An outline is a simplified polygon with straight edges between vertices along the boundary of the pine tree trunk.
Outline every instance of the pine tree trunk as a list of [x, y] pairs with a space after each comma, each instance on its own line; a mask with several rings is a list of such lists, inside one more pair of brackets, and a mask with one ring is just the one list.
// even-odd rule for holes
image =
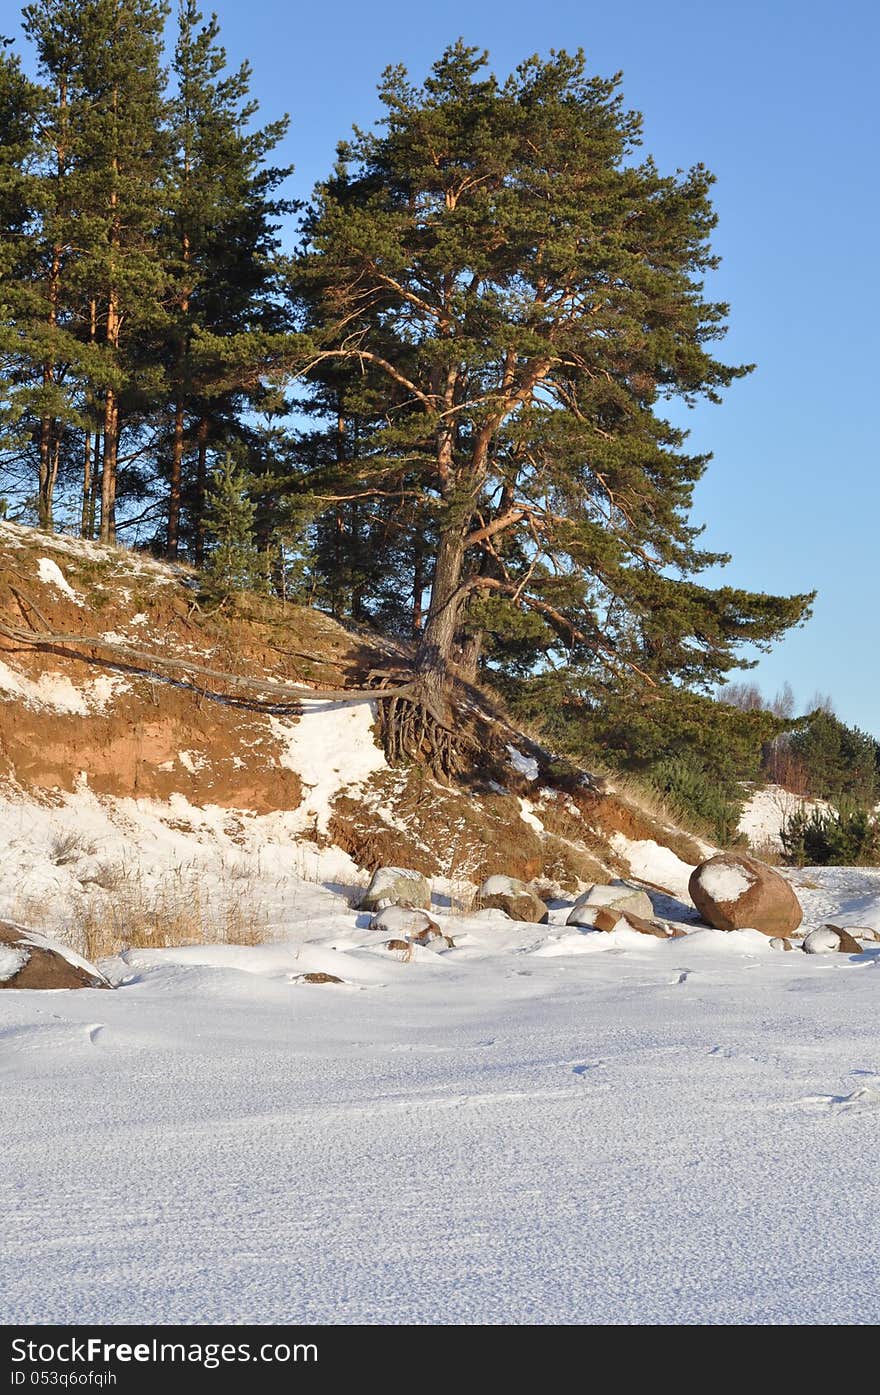
[[[187, 339], [185, 333], [179, 340], [177, 350], [177, 370], [178, 392], [176, 397], [169, 495], [169, 508], [167, 542], [167, 556], [173, 560], [178, 556], [182, 484], [182, 475], [185, 440], [184, 424], [185, 416], [184, 382], [187, 357]], [[184, 266], [188, 268], [191, 261], [191, 248], [189, 234], [184, 230], [181, 239], [181, 253]], [[180, 306], [181, 315], [187, 317], [190, 305], [190, 290], [188, 286], [181, 291]], [[187, 152], [184, 162], [184, 179], [188, 180], [190, 169], [189, 156]]]
[[90, 540], [95, 538], [98, 508], [98, 493], [101, 482], [101, 473], [97, 467], [97, 462], [101, 459], [102, 441], [100, 430], [96, 428], [95, 435], [88, 506], [88, 518], [87, 522], [88, 536]]
[[[111, 387], [106, 390], [104, 417], [104, 441], [101, 489], [101, 512], [100, 541], [104, 543], [115, 542], [116, 534], [115, 509], [117, 480], [119, 413], [117, 389]], [[109, 236], [112, 253], [107, 300], [107, 312], [105, 342], [114, 360], [118, 357], [121, 331], [120, 302], [114, 261], [119, 255], [120, 231], [118, 212], [119, 159], [114, 153], [111, 163], [113, 183], [110, 195], [111, 222]], [[112, 95], [112, 108], [114, 123], [118, 120], [119, 104], [119, 91], [115, 88]]]
[[208, 419], [203, 415], [199, 420], [196, 433], [197, 439], [196, 507], [194, 553], [196, 565], [200, 567], [204, 564], [206, 553], [206, 527], [207, 469]]
[[424, 551], [420, 534], [415, 540], [413, 578], [412, 607], [412, 630], [414, 636], [418, 636], [422, 630], [423, 620], [423, 599], [425, 584], [424, 561]]
[[178, 397], [175, 408], [174, 430], [172, 451], [169, 498], [168, 528], [166, 553], [169, 558], [173, 559], [177, 557], [179, 548], [179, 532], [182, 484], [182, 465], [184, 450], [184, 405], [182, 397]]
[[116, 476], [118, 456], [118, 428], [119, 420], [117, 395], [114, 389], [108, 389], [105, 397], [103, 459], [101, 486], [101, 511], [100, 542], [105, 543], [115, 542], [116, 535], [115, 518], [116, 488]]
[[466, 636], [461, 648], [458, 664], [459, 672], [464, 680], [471, 683], [476, 682], [479, 674], [479, 664], [482, 653], [483, 637], [480, 632], [475, 632]]
[[416, 655], [416, 671], [438, 713], [448, 713], [448, 692], [451, 679], [451, 663], [454, 647], [461, 601], [461, 585], [464, 557], [464, 540], [461, 530], [457, 528], [443, 533], [440, 538], [428, 614]]
[[45, 417], [41, 419], [39, 445], [38, 486], [38, 527], [49, 532], [53, 531], [52, 510], [52, 495], [53, 491], [52, 472], [52, 450], [53, 422], [51, 418]]
[[[84, 539], [93, 540], [95, 524], [95, 499], [98, 475], [98, 465], [100, 446], [100, 431], [96, 428], [93, 435], [90, 425], [86, 430], [84, 447], [81, 528], [81, 535]], [[89, 343], [94, 346], [97, 336], [97, 300], [92, 296], [89, 307], [90, 315]], [[96, 406], [91, 390], [88, 391], [86, 404], [87, 410], [87, 419], [90, 423], [97, 420]]]
[[90, 505], [92, 493], [93, 445], [93, 435], [91, 429], [87, 429], [85, 434], [83, 460], [83, 475], [81, 505], [81, 537], [90, 541], [92, 537], [90, 513]]
[[414, 759], [426, 764], [437, 778], [450, 779], [460, 768], [460, 754], [467, 740], [460, 726], [454, 730], [451, 696], [453, 679], [452, 659], [463, 593], [461, 587], [464, 563], [464, 533], [459, 525], [441, 533], [427, 619], [417, 649], [415, 663], [416, 687], [410, 695], [383, 703], [380, 716], [386, 754], [391, 764]]

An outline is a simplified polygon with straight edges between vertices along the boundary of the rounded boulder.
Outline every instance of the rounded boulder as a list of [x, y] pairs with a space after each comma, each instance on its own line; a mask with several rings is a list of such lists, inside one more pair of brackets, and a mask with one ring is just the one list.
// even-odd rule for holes
[[[567, 917], [566, 924], [586, 928], [605, 928], [609, 918], [619, 919], [625, 914], [634, 915], [647, 920], [652, 919], [654, 914], [652, 902], [645, 891], [622, 882], [612, 884], [595, 884], [577, 898]], [[603, 921], [602, 925], [597, 924], [599, 920]]]
[[696, 908], [705, 921], [719, 930], [726, 931], [754, 928], [771, 937], [785, 938], [799, 928], [803, 913], [796, 895], [788, 881], [772, 868], [747, 855], [730, 852], [714, 856], [696, 868], [689, 879], [689, 893]]

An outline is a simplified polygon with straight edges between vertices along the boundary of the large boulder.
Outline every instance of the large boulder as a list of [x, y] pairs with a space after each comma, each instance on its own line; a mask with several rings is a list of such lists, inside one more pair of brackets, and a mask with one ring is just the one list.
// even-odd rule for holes
[[38, 933], [9, 922], [0, 922], [0, 989], [27, 989], [46, 990], [93, 988], [110, 988], [111, 984], [95, 967], [66, 947]]
[[429, 909], [431, 904], [431, 891], [430, 884], [425, 876], [413, 870], [391, 866], [378, 868], [374, 873], [368, 888], [361, 899], [359, 908], [364, 911], [379, 911], [391, 906], [412, 908]]
[[602, 918], [605, 924], [612, 915], [619, 918], [625, 913], [650, 920], [654, 916], [653, 906], [646, 892], [621, 882], [607, 885], [595, 884], [578, 897], [567, 917], [566, 924], [597, 929], [597, 916], [604, 912]]
[[802, 909], [789, 882], [772, 868], [745, 854], [727, 852], [712, 857], [695, 869], [689, 880], [689, 892], [693, 902], [703, 919], [716, 928], [723, 931], [754, 928], [771, 937], [785, 938], [797, 929], [802, 919]]
[[479, 890], [479, 898], [483, 908], [503, 910], [512, 920], [523, 922], [546, 924], [549, 918], [546, 905], [535, 892], [524, 883], [514, 878], [496, 874], [484, 881]]

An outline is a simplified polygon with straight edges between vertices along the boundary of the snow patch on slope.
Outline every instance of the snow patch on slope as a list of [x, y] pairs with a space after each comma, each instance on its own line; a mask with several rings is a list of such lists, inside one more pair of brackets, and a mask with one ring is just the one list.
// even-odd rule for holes
[[808, 813], [815, 808], [826, 810], [831, 806], [825, 801], [807, 799], [776, 785], [768, 785], [755, 790], [744, 805], [737, 829], [748, 838], [751, 848], [760, 851], [763, 847], [782, 851], [781, 831], [786, 822], [800, 809], [805, 809]]
[[276, 717], [269, 718], [272, 732], [285, 745], [279, 763], [298, 774], [307, 791], [301, 809], [321, 834], [328, 831], [333, 802], [343, 789], [349, 792], [377, 772], [387, 769], [384, 754], [376, 744], [372, 728], [376, 718], [375, 704], [369, 701], [335, 702], [305, 701], [303, 717], [296, 722]]
[[38, 560], [38, 574], [41, 581], [59, 590], [77, 605], [82, 607], [83, 603], [68, 582], [57, 563], [52, 559], [43, 557]]
[[537, 780], [539, 773], [539, 766], [537, 760], [524, 754], [511, 744], [506, 744], [511, 764], [517, 772], [530, 781]]
[[687, 905], [692, 905], [688, 892], [688, 882], [694, 867], [678, 857], [674, 852], [652, 840], [632, 840], [617, 832], [609, 839], [615, 851], [628, 862], [633, 877], [666, 889], [682, 900]]
[[116, 675], [102, 675], [77, 687], [68, 676], [55, 672], [44, 673], [35, 681], [0, 661], [0, 691], [23, 701], [29, 706], [67, 715], [87, 715], [91, 712], [103, 712], [116, 694], [126, 688], [126, 681]]
[[27, 953], [18, 947], [0, 944], [0, 982], [5, 982], [14, 977], [29, 959]]

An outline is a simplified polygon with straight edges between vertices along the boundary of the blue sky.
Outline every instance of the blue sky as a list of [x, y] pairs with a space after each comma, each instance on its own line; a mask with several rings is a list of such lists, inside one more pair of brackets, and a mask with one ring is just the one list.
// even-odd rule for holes
[[[630, 0], [626, 7], [571, 0], [454, 0], [435, 10], [399, 0], [295, 6], [276, 0], [215, 0], [230, 59], [250, 58], [264, 117], [288, 111], [293, 121], [283, 154], [297, 165], [291, 191], [303, 197], [331, 165], [336, 143], [354, 123], [369, 124], [378, 113], [375, 85], [384, 66], [402, 61], [420, 78], [445, 45], [459, 36], [490, 51], [496, 70], [506, 72], [533, 51], [583, 47], [593, 72], [623, 71], [626, 102], [645, 115], [645, 147], [664, 169], [704, 162], [718, 177], [714, 199], [721, 220], [713, 243], [724, 261], [711, 282], [712, 295], [731, 302], [731, 328], [723, 350], [732, 362], [756, 362], [756, 373], [733, 387], [721, 407], [702, 406], [689, 414], [694, 447], [716, 454], [697, 496], [696, 519], [707, 523], [706, 544], [734, 555], [719, 580], [753, 589], [820, 592], [813, 620], [765, 657], [752, 676], [770, 693], [789, 680], [802, 706], [817, 690], [831, 694], [840, 717], [880, 734], [880, 663], [877, 656], [878, 523], [880, 496], [874, 426], [880, 358], [880, 297], [876, 267], [878, 235], [878, 119], [880, 8], [867, 0], [763, 0], [721, 5], [713, 0]], [[16, 31], [19, 6], [0, 0], [0, 33]]]

